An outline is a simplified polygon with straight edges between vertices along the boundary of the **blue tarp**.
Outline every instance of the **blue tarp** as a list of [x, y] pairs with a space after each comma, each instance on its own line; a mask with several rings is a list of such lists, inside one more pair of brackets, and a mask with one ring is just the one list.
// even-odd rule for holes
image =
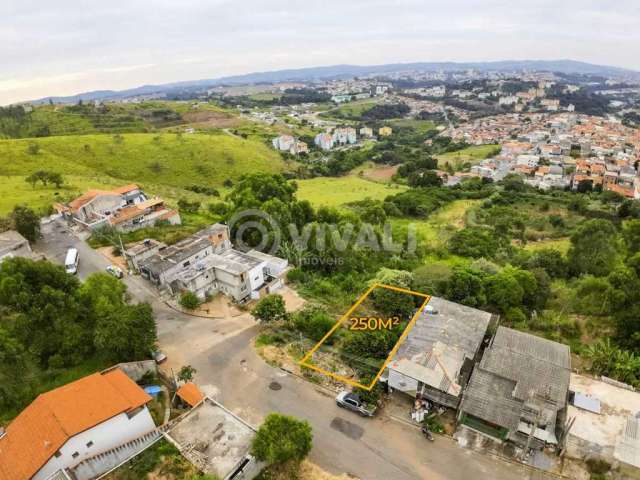
[[159, 386], [147, 386], [149, 387], [145, 387], [144, 390], [147, 394], [154, 396], [155, 396], [161, 392], [162, 390], [163, 389]]

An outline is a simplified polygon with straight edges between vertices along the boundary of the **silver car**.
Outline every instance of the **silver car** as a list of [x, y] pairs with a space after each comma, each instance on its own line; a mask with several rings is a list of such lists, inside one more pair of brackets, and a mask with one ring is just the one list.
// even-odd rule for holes
[[375, 409], [369, 409], [362, 401], [357, 394], [347, 391], [343, 391], [338, 394], [336, 398], [336, 402], [339, 407], [354, 411], [362, 416], [369, 417], [373, 416], [375, 412]]

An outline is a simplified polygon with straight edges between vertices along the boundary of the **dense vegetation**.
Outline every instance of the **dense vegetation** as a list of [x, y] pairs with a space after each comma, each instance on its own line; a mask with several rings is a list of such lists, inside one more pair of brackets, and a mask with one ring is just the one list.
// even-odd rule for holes
[[66, 383], [69, 372], [91, 373], [95, 366], [148, 358], [156, 340], [155, 322], [149, 304], [129, 304], [125, 285], [110, 275], [102, 273], [94, 274], [81, 285], [77, 278], [66, 273], [62, 267], [47, 262], [17, 258], [4, 261], [0, 267], [0, 410], [7, 414], [18, 411], [38, 393], [47, 390], [59, 382]]
[[[606, 192], [586, 195], [558, 191], [541, 192], [525, 185], [519, 177], [509, 176], [499, 184], [473, 179], [452, 188], [433, 186], [413, 188], [385, 199], [356, 202], [340, 210], [322, 207], [316, 209], [295, 199], [296, 185], [277, 177], [250, 176], [242, 180], [232, 194], [230, 210], [260, 205], [283, 225], [292, 222], [297, 225], [297, 236], [284, 232], [279, 254], [287, 257], [295, 267], [288, 278], [319, 305], [294, 316], [287, 327], [300, 331], [310, 339], [317, 339], [331, 327], [323, 309], [333, 315], [340, 314], [362, 291], [362, 286], [389, 268], [403, 279], [403, 285], [501, 315], [503, 324], [570, 344], [573, 351], [583, 357], [594, 372], [609, 375], [634, 385], [640, 381], [640, 360], [632, 353], [640, 348], [637, 303], [640, 290], [640, 219], [640, 204]], [[406, 217], [422, 222], [448, 205], [460, 201], [472, 201], [476, 207], [465, 216], [464, 226], [445, 229], [446, 241], [431, 245], [419, 242], [415, 252], [405, 247], [392, 255], [347, 242], [346, 248], [335, 248], [335, 237], [325, 236], [325, 249], [318, 248], [315, 233], [332, 230], [342, 235], [349, 224], [355, 225], [355, 232], [365, 222], [371, 222], [374, 235], [381, 235], [380, 225], [389, 220], [402, 235]], [[364, 346], [343, 337], [337, 346], [350, 356], [382, 354], [393, 339], [383, 335]], [[308, 228], [311, 240], [304, 249], [298, 247], [296, 240]], [[611, 337], [609, 344], [596, 340], [607, 336]], [[364, 367], [361, 376], [372, 373]]]

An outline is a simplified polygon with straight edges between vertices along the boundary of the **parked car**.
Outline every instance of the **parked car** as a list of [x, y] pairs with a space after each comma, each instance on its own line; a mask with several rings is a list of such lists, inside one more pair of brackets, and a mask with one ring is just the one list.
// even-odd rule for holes
[[154, 351], [152, 352], [152, 356], [156, 363], [159, 364], [163, 363], [167, 360], [167, 356], [165, 354], [158, 350], [159, 351]]
[[124, 273], [120, 267], [114, 265], [110, 265], [106, 267], [106, 271], [115, 277], [120, 279], [124, 277]]
[[75, 248], [69, 248], [67, 251], [65, 261], [65, 269], [67, 273], [72, 274], [76, 274], [78, 270], [79, 260], [79, 251]]
[[354, 411], [365, 417], [369, 417], [373, 416], [375, 412], [375, 408], [373, 409], [368, 408], [362, 401], [358, 395], [351, 392], [345, 391], [341, 391], [336, 398], [336, 402], [339, 407]]

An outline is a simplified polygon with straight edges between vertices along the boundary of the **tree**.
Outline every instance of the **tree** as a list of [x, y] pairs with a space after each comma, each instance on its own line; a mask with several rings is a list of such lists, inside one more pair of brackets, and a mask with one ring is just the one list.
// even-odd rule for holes
[[180, 305], [184, 308], [188, 310], [193, 310], [199, 306], [200, 302], [199, 298], [192, 292], [187, 290], [181, 293], [180, 300]]
[[40, 145], [34, 142], [29, 142], [27, 149], [27, 152], [31, 155], [36, 155], [39, 153], [40, 149]]
[[201, 206], [201, 202], [196, 200], [192, 201], [182, 198], [178, 200], [178, 207], [181, 211], [189, 213], [197, 213]]
[[530, 268], [540, 268], [545, 270], [550, 277], [557, 278], [562, 278], [566, 276], [568, 271], [568, 267], [567, 262], [561, 252], [557, 250], [549, 248], [545, 248], [539, 250], [534, 253], [528, 263]]
[[[388, 317], [398, 316], [401, 320], [408, 320], [416, 307], [415, 301], [417, 297], [413, 295], [381, 287], [376, 287], [372, 292], [370, 296], [374, 306], [379, 313]], [[383, 268], [378, 271], [372, 282], [373, 283], [397, 287], [407, 290], [412, 287], [413, 279], [412, 273], [402, 270], [398, 270]]]
[[311, 427], [307, 421], [302, 421], [290, 416], [273, 413], [268, 415], [256, 434], [252, 443], [252, 453], [258, 460], [263, 461], [271, 465], [281, 465], [287, 462], [301, 462], [309, 453], [312, 447], [313, 436]]
[[449, 242], [448, 249], [453, 253], [462, 256], [478, 258], [480, 257], [491, 258], [495, 255], [499, 245], [499, 241], [490, 229], [478, 227], [468, 227], [457, 231], [452, 237]]
[[617, 264], [620, 248], [619, 236], [615, 227], [610, 221], [602, 219], [593, 219], [585, 222], [578, 227], [571, 237], [571, 246], [568, 253], [569, 268], [573, 274], [578, 275], [587, 273], [597, 276], [606, 276]]
[[48, 172], [48, 180], [56, 186], [56, 188], [60, 188], [64, 182], [63, 178], [61, 174], [56, 172]]
[[177, 375], [177, 379], [180, 381], [185, 382], [190, 382], [193, 378], [195, 374], [197, 371], [195, 368], [190, 365], [189, 365], [182, 366]]
[[286, 308], [284, 300], [282, 296], [277, 294], [270, 294], [261, 299], [254, 308], [251, 314], [258, 320], [267, 323], [285, 319], [287, 316]]
[[414, 187], [438, 187], [442, 186], [443, 182], [442, 178], [437, 175], [435, 171], [429, 170], [417, 170], [408, 177], [408, 182], [409, 186]]
[[28, 207], [23, 205], [19, 205], [14, 207], [11, 217], [16, 230], [31, 243], [35, 242], [40, 237], [40, 219], [34, 211]]
[[485, 288], [488, 302], [494, 305], [502, 312], [506, 312], [513, 307], [518, 307], [522, 304], [525, 291], [518, 281], [510, 271], [504, 269], [497, 274], [488, 277], [485, 283]]
[[627, 249], [628, 256], [632, 256], [640, 251], [640, 220], [634, 220], [627, 221], [623, 229], [623, 236]]
[[486, 304], [486, 296], [484, 290], [483, 277], [481, 273], [473, 269], [461, 268], [456, 268], [447, 285], [446, 292], [446, 297], [450, 300], [464, 304], [473, 307], [478, 307]]
[[321, 340], [324, 336], [335, 324], [335, 320], [323, 309], [317, 306], [307, 306], [293, 315], [293, 324], [297, 330], [302, 332], [311, 339], [316, 342]]

